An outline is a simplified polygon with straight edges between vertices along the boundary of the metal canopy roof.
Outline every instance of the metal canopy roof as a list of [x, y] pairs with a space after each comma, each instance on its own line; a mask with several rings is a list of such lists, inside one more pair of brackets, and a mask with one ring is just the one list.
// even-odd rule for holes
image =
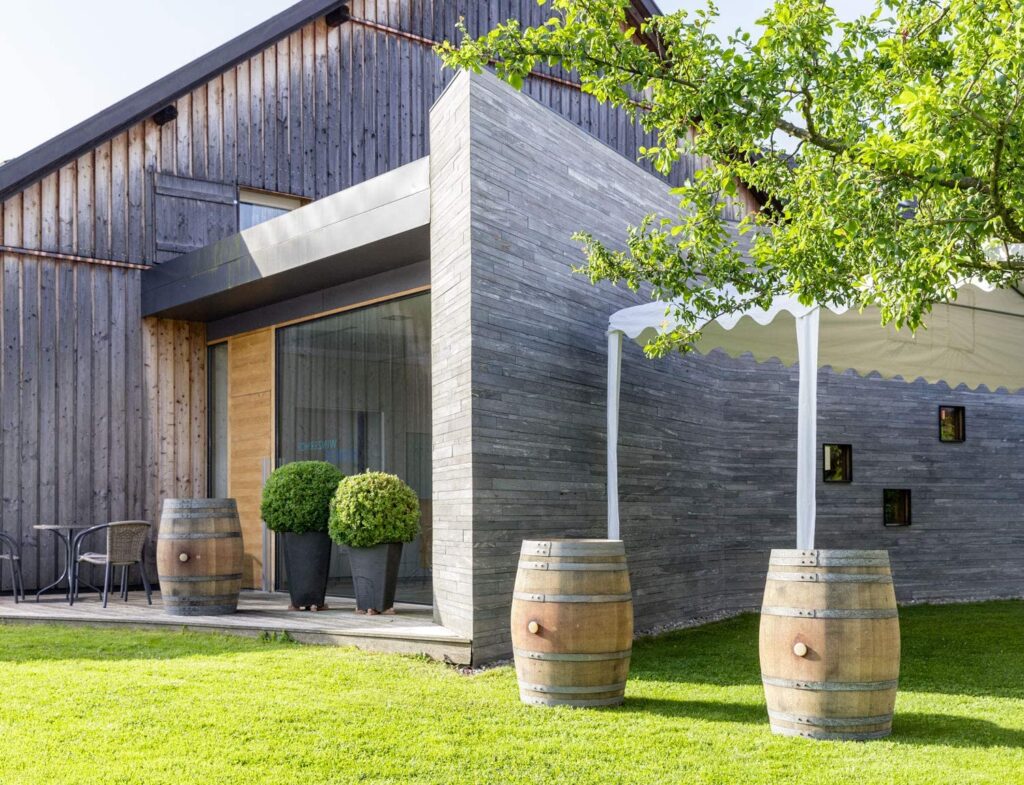
[[142, 315], [205, 321], [219, 319], [276, 302], [420, 262], [429, 258], [429, 226], [430, 218], [429, 159], [425, 157], [404, 166], [145, 271], [142, 277]]

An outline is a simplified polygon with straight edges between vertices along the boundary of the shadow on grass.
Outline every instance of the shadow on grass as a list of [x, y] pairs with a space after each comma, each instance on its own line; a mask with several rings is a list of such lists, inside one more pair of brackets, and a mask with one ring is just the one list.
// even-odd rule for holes
[[[988, 721], [967, 716], [911, 712], [897, 712], [894, 719], [893, 734], [888, 740], [894, 744], [975, 748], [1000, 747], [1019, 748], [1024, 746], [1024, 731], [1004, 727]], [[761, 726], [766, 734], [770, 732], [766, 708], [762, 704], [639, 698], [629, 698], [619, 712], [643, 715], [655, 714], [673, 719], [687, 719]]]

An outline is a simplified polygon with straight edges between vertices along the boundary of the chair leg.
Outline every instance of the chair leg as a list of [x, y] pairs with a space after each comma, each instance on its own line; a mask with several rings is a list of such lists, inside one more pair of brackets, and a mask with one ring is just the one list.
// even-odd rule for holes
[[24, 599], [23, 577], [21, 571], [20, 561], [15, 559], [12, 563], [12, 567], [14, 586], [14, 593], [15, 603], [19, 603], [20, 599]]
[[139, 568], [148, 604], [152, 606], [151, 589], [143, 559], [139, 563]]
[[112, 580], [113, 567], [109, 562], [105, 565], [104, 572], [104, 578], [102, 594], [103, 608], [107, 607], [109, 591]]
[[121, 573], [120, 596], [123, 601], [127, 602], [128, 596], [128, 589], [127, 578], [128, 566], [124, 564], [121, 569]]

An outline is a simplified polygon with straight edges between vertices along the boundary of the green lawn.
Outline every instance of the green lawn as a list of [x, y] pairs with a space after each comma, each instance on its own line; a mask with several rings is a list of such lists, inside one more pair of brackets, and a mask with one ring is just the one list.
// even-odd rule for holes
[[893, 737], [870, 743], [815, 742], [775, 737], [769, 733], [758, 675], [755, 616], [748, 616], [637, 643], [625, 706], [606, 710], [538, 709], [519, 705], [513, 669], [506, 667], [470, 677], [424, 660], [294, 644], [180, 633], [136, 633], [51, 627], [0, 627], [0, 784], [9, 785], [151, 783], [221, 785], [232, 783], [560, 783], [769, 783], [1000, 783], [1024, 783], [1024, 601], [902, 609], [903, 672]]

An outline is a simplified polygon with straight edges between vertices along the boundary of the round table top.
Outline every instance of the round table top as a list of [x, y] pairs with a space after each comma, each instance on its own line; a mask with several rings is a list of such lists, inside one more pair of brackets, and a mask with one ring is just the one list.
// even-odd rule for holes
[[79, 524], [35, 524], [32, 528], [39, 530], [70, 530], [91, 528], [94, 524]]

